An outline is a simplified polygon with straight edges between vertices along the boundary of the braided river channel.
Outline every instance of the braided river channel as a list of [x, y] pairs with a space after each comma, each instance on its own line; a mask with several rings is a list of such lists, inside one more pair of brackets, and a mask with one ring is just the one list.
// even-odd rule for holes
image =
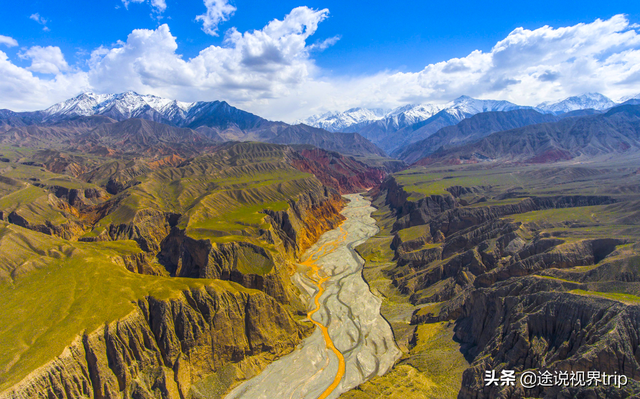
[[322, 235], [316, 244], [306, 251], [293, 279], [308, 300], [308, 318], [316, 327], [315, 331], [291, 353], [272, 363], [257, 376], [244, 382], [227, 395], [225, 399], [300, 399], [335, 399], [345, 392], [376, 376], [386, 373], [402, 354], [396, 345], [390, 326], [380, 314], [381, 300], [372, 293], [361, 275], [364, 261], [354, 249], [377, 233], [378, 229], [371, 215], [375, 208], [358, 193], [344, 196], [350, 201], [341, 213], [347, 218], [339, 227]]

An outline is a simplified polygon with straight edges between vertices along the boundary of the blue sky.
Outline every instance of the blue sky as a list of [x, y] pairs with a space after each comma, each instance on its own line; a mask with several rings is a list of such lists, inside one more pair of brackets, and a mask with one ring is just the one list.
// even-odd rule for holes
[[[359, 106], [395, 106], [410, 102], [443, 102], [464, 94], [485, 98], [501, 98], [528, 105], [589, 91], [600, 91], [613, 97], [640, 93], [640, 70], [633, 65], [640, 47], [636, 24], [640, 22], [640, 3], [628, 1], [555, 1], [521, 2], [507, 1], [477, 2], [389, 1], [351, 2], [325, 1], [169, 0], [112, 0], [55, 2], [42, 0], [15, 2], [5, 6], [0, 17], [0, 56], [7, 55], [3, 67], [12, 79], [0, 85], [0, 107], [15, 109], [39, 109], [84, 90], [103, 92], [131, 90], [172, 97], [186, 101], [222, 99], [270, 118], [288, 120], [317, 112]], [[506, 47], [520, 50], [492, 54], [495, 45], [508, 39]], [[284, 21], [286, 30], [266, 29], [274, 20]], [[574, 57], [560, 57], [563, 45], [578, 52]], [[531, 52], [530, 65], [522, 64], [518, 51]], [[204, 26], [208, 9], [211, 17], [208, 34]], [[451, 80], [445, 73], [452, 71], [461, 75]], [[559, 76], [553, 82], [542, 76]], [[618, 74], [618, 81], [607, 75]], [[206, 48], [207, 56], [198, 56]]]

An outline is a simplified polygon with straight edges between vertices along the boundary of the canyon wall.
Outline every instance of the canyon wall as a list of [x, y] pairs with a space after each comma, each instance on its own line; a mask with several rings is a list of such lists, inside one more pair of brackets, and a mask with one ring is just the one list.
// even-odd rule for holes
[[[138, 301], [137, 309], [125, 318], [110, 323], [95, 331], [82, 334], [59, 356], [33, 372], [18, 384], [0, 395], [1, 399], [52, 398], [179, 398], [198, 397], [196, 391], [212, 386], [219, 387], [221, 395], [238, 378], [257, 373], [271, 361], [291, 351], [306, 336], [312, 332], [312, 325], [295, 322], [290, 312], [304, 313], [304, 305], [298, 300], [298, 292], [289, 279], [297, 257], [323, 233], [336, 227], [345, 218], [339, 213], [345, 202], [336, 190], [319, 185], [315, 189], [290, 200], [288, 210], [263, 212], [268, 227], [259, 231], [260, 235], [244, 241], [217, 242], [189, 237], [188, 232], [175, 226], [179, 215], [153, 210], [139, 210], [130, 224], [108, 226], [105, 235], [90, 241], [134, 239], [144, 252], [119, 258], [114, 262], [135, 273], [209, 279], [217, 279], [203, 288], [186, 291], [178, 298], [163, 300], [147, 297]], [[230, 366], [237, 374], [225, 384], [206, 382], [220, 373], [228, 373]]]
[[[393, 264], [384, 272], [394, 286], [417, 307], [412, 315], [410, 324], [416, 326], [434, 323], [453, 323], [454, 339], [470, 365], [463, 374], [458, 399], [521, 398], [529, 397], [560, 398], [627, 398], [640, 396], [640, 332], [638, 253], [640, 247], [636, 220], [626, 214], [636, 212], [633, 197], [616, 195], [583, 195], [580, 191], [564, 194], [530, 195], [521, 187], [507, 189], [488, 186], [447, 187], [448, 194], [426, 195], [414, 192], [391, 176], [385, 180], [374, 196], [391, 211]], [[545, 372], [599, 371], [608, 375], [624, 374], [629, 380], [624, 387], [598, 386], [573, 387], [545, 386], [525, 389], [521, 386], [486, 386], [484, 378], [486, 370], [494, 370], [499, 377], [501, 370]], [[415, 332], [410, 347], [421, 339]]]
[[286, 309], [270, 296], [260, 291], [245, 289], [237, 285], [224, 283], [184, 291], [179, 298], [160, 300], [150, 297], [139, 300], [136, 309], [125, 318], [108, 324], [93, 332], [82, 334], [57, 358], [32, 373], [20, 383], [0, 395], [2, 399], [71, 398], [150, 398], [182, 399], [189, 397], [192, 385], [223, 368], [227, 364], [251, 361], [258, 370], [268, 362], [289, 352], [312, 330], [295, 322]]

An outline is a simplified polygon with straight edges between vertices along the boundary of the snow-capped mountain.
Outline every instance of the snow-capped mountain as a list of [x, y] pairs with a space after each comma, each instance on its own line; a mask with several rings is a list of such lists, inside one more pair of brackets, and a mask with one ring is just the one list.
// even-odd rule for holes
[[[223, 101], [198, 102], [190, 103], [167, 99], [152, 95], [141, 95], [131, 91], [115, 94], [107, 94], [83, 93], [73, 98], [54, 105], [43, 111], [27, 112], [20, 115], [22, 123], [32, 124], [36, 123], [53, 124], [80, 117], [103, 116], [119, 121], [123, 121], [132, 118], [142, 119], [177, 127], [184, 127], [194, 129], [200, 129], [203, 134], [213, 137], [221, 137], [226, 140], [263, 139], [262, 135], [273, 136], [276, 129], [287, 125], [280, 122], [272, 122], [253, 114], [234, 107]], [[244, 133], [250, 131], [253, 136], [249, 137]]]
[[517, 109], [528, 109], [533, 108], [528, 106], [522, 106], [503, 100], [485, 100], [475, 99], [468, 96], [462, 96], [442, 106], [441, 113], [446, 114], [446, 117], [456, 123], [474, 115], [485, 112], [500, 112], [509, 111]]
[[451, 110], [455, 110], [465, 114], [473, 115], [484, 112], [507, 111], [518, 109], [531, 108], [527, 106], [522, 106], [503, 100], [485, 100], [475, 99], [468, 96], [462, 96], [443, 106], [443, 109]]
[[388, 110], [376, 108], [377, 109], [359, 108], [353, 108], [343, 112], [329, 112], [322, 114], [312, 116], [304, 120], [298, 121], [296, 123], [303, 123], [307, 125], [324, 129], [333, 132], [346, 132], [350, 126], [357, 125], [365, 122], [378, 120], [384, 118], [389, 111]]
[[413, 104], [397, 108], [389, 113], [386, 117], [389, 121], [386, 125], [393, 125], [400, 128], [414, 124], [427, 119], [434, 115], [443, 109], [442, 105], [426, 103], [428, 104]]
[[173, 121], [177, 119], [184, 119], [189, 111], [196, 103], [188, 103], [171, 100], [151, 95], [141, 95], [131, 91], [118, 94], [98, 94], [87, 92], [65, 101], [54, 105], [44, 111], [45, 121], [70, 118], [80, 116], [103, 115], [112, 117], [118, 120], [126, 119], [134, 117], [149, 116], [149, 113], [158, 113], [157, 118]]
[[[503, 100], [485, 100], [477, 99], [467, 96], [462, 96], [446, 104], [411, 104], [399, 107], [389, 111], [381, 109], [355, 108], [342, 112], [330, 112], [312, 116], [299, 122], [312, 126], [322, 128], [334, 132], [362, 132], [366, 135], [366, 129], [382, 130], [387, 133], [400, 130], [406, 127], [426, 120], [433, 117], [440, 112], [445, 112], [454, 120], [459, 121], [479, 113], [495, 111], [508, 111], [518, 109], [534, 109], [543, 113], [560, 114], [583, 109], [605, 110], [618, 104], [600, 93], [588, 93], [583, 95], [570, 97], [559, 102], [544, 102], [536, 107], [522, 106]], [[640, 95], [623, 99], [640, 99]], [[368, 137], [375, 142], [376, 137]]]
[[599, 93], [589, 93], [578, 96], [573, 96], [558, 102], [543, 102], [536, 107], [544, 112], [551, 113], [556, 115], [573, 111], [586, 109], [605, 110], [618, 104], [607, 97]]
[[396, 128], [406, 126], [426, 119], [433, 115], [442, 109], [442, 106], [431, 104], [411, 104], [393, 109], [369, 108], [353, 108], [343, 112], [334, 111], [312, 116], [303, 120], [297, 122], [335, 132], [354, 132], [374, 122], [384, 120], [384, 124], [395, 126]]
[[640, 93], [635, 95], [630, 96], [626, 96], [619, 99], [618, 103], [622, 104], [624, 103], [631, 104], [631, 103], [635, 104], [639, 104], [640, 102]]
[[335, 132], [354, 132], [373, 124], [384, 126], [387, 131], [395, 131], [428, 119], [445, 109], [453, 117], [459, 120], [481, 112], [496, 111], [506, 111], [521, 108], [531, 108], [516, 105], [507, 101], [485, 100], [478, 100], [464, 95], [446, 104], [411, 104], [399, 107], [392, 110], [355, 108], [342, 112], [329, 112], [318, 115], [314, 115], [299, 122], [312, 126]]
[[457, 124], [464, 119], [480, 113], [494, 111], [508, 111], [532, 107], [521, 106], [505, 101], [475, 99], [467, 96], [462, 96], [452, 101], [439, 107], [439, 111], [421, 120], [405, 125], [400, 124], [394, 129], [389, 126], [381, 126], [380, 122], [376, 122], [361, 130], [361, 134], [375, 143], [388, 153], [392, 154], [402, 147], [414, 142], [422, 140], [444, 127]]

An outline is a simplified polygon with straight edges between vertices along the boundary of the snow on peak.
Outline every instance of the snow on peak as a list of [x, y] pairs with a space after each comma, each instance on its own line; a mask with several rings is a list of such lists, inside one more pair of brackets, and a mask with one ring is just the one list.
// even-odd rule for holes
[[607, 97], [599, 93], [587, 93], [579, 96], [573, 96], [557, 102], [543, 102], [536, 107], [546, 112], [557, 114], [565, 113], [577, 110], [587, 109], [604, 110], [612, 107], [617, 104]]
[[398, 108], [389, 113], [388, 118], [396, 115], [402, 118], [403, 117], [407, 122], [416, 123], [425, 120], [434, 115], [443, 109], [444, 107], [441, 105], [427, 103], [425, 104], [413, 104]]
[[133, 91], [116, 94], [97, 94], [90, 92], [86, 92], [63, 102], [54, 105], [43, 111], [48, 115], [48, 119], [63, 117], [88, 116], [104, 114], [111, 111], [116, 111], [126, 118], [134, 117], [142, 113], [146, 110], [151, 109], [170, 119], [175, 116], [186, 113], [193, 107], [195, 103], [189, 103], [172, 100], [152, 95], [141, 95]]
[[501, 100], [485, 100], [475, 99], [468, 96], [461, 96], [446, 105], [444, 109], [454, 109], [463, 113], [474, 115], [478, 113], [486, 112], [507, 111], [524, 108], [531, 108], [517, 105], [507, 101]]
[[630, 100], [640, 100], [640, 93], [639, 93], [635, 95], [627, 96], [623, 97], [618, 100], [618, 103], [622, 103], [626, 102]]
[[352, 108], [343, 112], [327, 112], [319, 115], [315, 115], [295, 123], [302, 123], [334, 132], [343, 131], [351, 126], [366, 122], [378, 120], [382, 119], [388, 112], [388, 110], [377, 108], [372, 109], [359, 107], [357, 108]]
[[426, 120], [444, 110], [456, 119], [461, 120], [467, 117], [478, 113], [492, 111], [505, 111], [522, 108], [531, 108], [516, 105], [507, 101], [487, 100], [479, 100], [464, 95], [446, 104], [434, 104], [430, 103], [418, 104], [409, 104], [387, 111], [380, 109], [353, 108], [343, 112], [330, 112], [310, 117], [300, 122], [313, 126], [336, 132], [356, 131], [354, 129], [377, 121], [382, 120], [385, 126], [393, 126], [398, 129]]
[[46, 109], [44, 112], [49, 115], [71, 115], [86, 116], [93, 115], [95, 107], [100, 103], [104, 101], [108, 98], [108, 95], [100, 95], [90, 92], [86, 92], [60, 103], [54, 105]]

